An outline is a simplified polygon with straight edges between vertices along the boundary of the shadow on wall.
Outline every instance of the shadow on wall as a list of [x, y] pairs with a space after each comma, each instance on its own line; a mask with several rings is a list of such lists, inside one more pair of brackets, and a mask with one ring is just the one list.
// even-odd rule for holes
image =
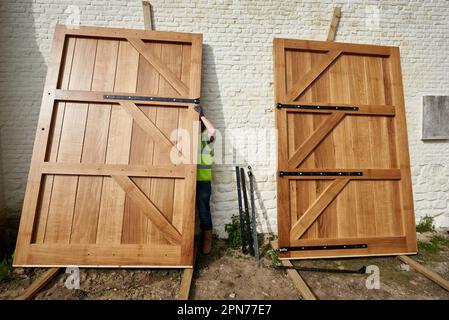
[[5, 237], [6, 233], [6, 227], [7, 223], [6, 214], [6, 209], [4, 197], [4, 188], [3, 169], [2, 154], [3, 156], [2, 147], [2, 127], [0, 127], [0, 262], [4, 260], [5, 254], [9, 253], [8, 244], [10, 241]]
[[[203, 58], [201, 100], [204, 108], [206, 117], [211, 120], [214, 125], [222, 134], [218, 137], [223, 141], [217, 141], [215, 148], [216, 155], [225, 155], [225, 150], [232, 149], [234, 159], [244, 159], [246, 158], [246, 152], [242, 152], [234, 147], [226, 146], [226, 143], [231, 143], [232, 139], [227, 139], [225, 129], [227, 128], [224, 115], [225, 109], [221, 96], [221, 92], [219, 84], [213, 47], [207, 44], [203, 44]], [[211, 203], [211, 207], [213, 219], [219, 216], [226, 224], [231, 220], [231, 216], [239, 214], [238, 207], [235, 174], [235, 164], [245, 168], [245, 176], [248, 188], [248, 198], [249, 196], [249, 183], [247, 173], [247, 162], [244, 160], [244, 163], [227, 163], [214, 165], [213, 170], [213, 189]], [[269, 233], [273, 233], [273, 229], [270, 224], [267, 211], [264, 204], [257, 186], [257, 178], [255, 175], [255, 201], [259, 204], [260, 212], [256, 211], [259, 219], [257, 226], [266, 225]], [[221, 148], [221, 152], [217, 152], [217, 148]]]
[[[201, 104], [203, 107], [205, 115], [213, 124], [217, 130], [224, 130], [224, 125], [223, 105], [221, 99], [214, 54], [213, 49], [210, 45], [203, 43], [202, 54], [202, 69], [201, 100]], [[219, 199], [216, 188], [212, 189], [211, 205], [212, 217], [214, 222], [214, 212], [216, 212], [217, 208], [215, 204]], [[219, 174], [217, 176], [216, 172], [220, 165], [215, 165], [213, 169], [213, 180], [212, 184], [214, 185], [221, 184]], [[197, 217], [197, 226], [200, 220]], [[216, 145], [221, 143], [219, 141]]]
[[[256, 204], [256, 219], [257, 227], [261, 228], [264, 224], [266, 227], [266, 233], [270, 234], [274, 234], [276, 233], [270, 222], [268, 215], [268, 212], [266, 208], [259, 189], [258, 184], [257, 173], [254, 173], [254, 169], [253, 167], [254, 187], [254, 191], [255, 203], [259, 203], [260, 213], [258, 209]], [[248, 170], [247, 169], [249, 165], [245, 159], [244, 163], [235, 164], [245, 169], [245, 175], [248, 197], [248, 201], [250, 201], [249, 184], [249, 178], [247, 174]], [[239, 154], [239, 151], [235, 148], [232, 149], [237, 158], [238, 159], [242, 159], [242, 155]], [[234, 167], [231, 169], [234, 177], [233, 183], [234, 182], [236, 188], [235, 168]], [[236, 202], [237, 207], [238, 209], [238, 205]], [[237, 193], [237, 191], [234, 192]]]
[[[33, 0], [23, 1], [0, 1], [0, 36], [2, 45], [0, 47], [0, 104], [3, 108], [0, 108], [0, 176], [0, 202], [2, 206], [0, 216], [0, 255], [10, 254], [14, 248], [25, 187], [36, 129], [47, 66], [37, 44], [37, 37], [33, 12]], [[51, 42], [51, 36], [47, 40], [47, 33], [52, 33], [52, 29], [42, 35], [46, 41]]]

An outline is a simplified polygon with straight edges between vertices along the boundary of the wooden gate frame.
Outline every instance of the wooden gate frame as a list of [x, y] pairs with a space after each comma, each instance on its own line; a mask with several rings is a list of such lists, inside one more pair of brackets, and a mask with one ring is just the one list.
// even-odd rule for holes
[[[400, 200], [403, 213], [403, 220], [404, 230], [407, 237], [396, 237], [396, 241], [403, 243], [407, 248], [408, 252], [398, 252], [393, 255], [416, 253], [417, 249], [416, 244], [415, 226], [407, 133], [399, 48], [382, 46], [303, 40], [275, 38], [273, 42], [275, 74], [275, 105], [282, 104], [295, 104], [295, 100], [343, 53], [383, 56], [391, 58], [391, 91], [392, 106], [364, 105], [357, 105], [358, 110], [333, 111], [316, 109], [310, 110], [295, 109], [294, 112], [304, 113], [331, 114], [295, 152], [289, 160], [287, 145], [278, 143], [277, 176], [278, 235], [280, 248], [289, 246], [292, 239], [288, 237], [292, 229], [295, 239], [301, 236], [347, 184], [351, 180], [367, 180], [386, 179], [399, 180], [402, 191]], [[355, 170], [363, 172], [361, 176], [344, 176], [340, 177], [326, 176], [321, 177], [297, 176], [280, 177], [279, 173], [283, 171], [290, 171], [299, 166], [327, 135], [344, 117], [354, 113], [361, 115], [376, 115], [395, 116], [397, 125], [403, 129], [395, 131], [398, 163], [398, 169], [373, 169]], [[333, 181], [316, 200], [299, 220], [292, 227], [290, 219], [280, 217], [290, 210], [289, 179], [327, 179]], [[324, 53], [322, 60], [304, 75], [287, 92], [285, 84], [285, 49], [313, 50]], [[277, 108], [276, 113], [276, 125], [279, 136], [287, 136], [287, 109]], [[370, 253], [360, 254], [369, 256], [382, 254], [375, 249], [370, 249]], [[290, 252], [281, 253], [281, 259], [289, 259], [293, 258]], [[370, 238], [361, 239], [357, 242], [371, 244], [374, 239]], [[319, 240], [308, 240], [311, 245], [320, 245]], [[333, 169], [328, 171], [346, 172], [354, 170]], [[317, 170], [300, 168], [304, 172]], [[301, 105], [317, 105], [312, 103], [301, 103]], [[351, 107], [352, 105], [338, 104], [344, 107]], [[306, 258], [320, 257], [320, 254]], [[319, 169], [320, 173], [327, 170]]]
[[[178, 98], [198, 99], [200, 95], [202, 53], [202, 34], [179, 33], [113, 28], [89, 27], [70, 28], [63, 25], [56, 25], [54, 38], [44, 91], [25, 196], [14, 261], [14, 266], [30, 265], [25, 261], [33, 245], [31, 244], [35, 214], [37, 207], [43, 174], [59, 174], [111, 176], [139, 207], [152, 213], [147, 215], [157, 227], [164, 231], [169, 242], [180, 244], [183, 264], [188, 268], [192, 267], [193, 255], [193, 234], [189, 237], [182, 237], [179, 233], [164, 216], [133, 183], [129, 176], [185, 178], [195, 182], [196, 168], [196, 152], [191, 152], [192, 163], [181, 167], [173, 165], [153, 166], [98, 164], [56, 164], [45, 161], [47, 144], [50, 136], [52, 117], [55, 102], [64, 101], [93, 103], [98, 102], [121, 105], [136, 122], [144, 128], [148, 134], [156, 137], [155, 141], [160, 142], [167, 147], [172, 147], [173, 143], [147, 118], [134, 103], [127, 100], [105, 99], [104, 95], [120, 95], [129, 96], [129, 93], [107, 92], [99, 92], [57, 89], [60, 72], [60, 62], [63, 56], [65, 39], [69, 36], [88, 36], [115, 39], [126, 39], [182, 96]], [[144, 39], [152, 40], [185, 43], [191, 43], [192, 49], [189, 88], [172, 74], [170, 70], [164, 67], [160, 60], [144, 47]], [[143, 105], [150, 105], [186, 107], [189, 111], [191, 123], [198, 120], [198, 114], [194, 109], [196, 103], [172, 102], [138, 101]], [[184, 198], [185, 210], [195, 213], [195, 185], [187, 187]], [[76, 245], [77, 250], [88, 250], [92, 256], [96, 254], [104, 254], [105, 248], [96, 249], [88, 245]], [[183, 224], [183, 229], [194, 229], [194, 219], [185, 218]], [[131, 249], [114, 247], [114, 253], [126, 255]], [[192, 139], [192, 150], [197, 150], [197, 141]], [[144, 254], [149, 252], [135, 249]], [[173, 267], [179, 268], [184, 266], [178, 265]], [[130, 267], [145, 267], [139, 265]], [[164, 265], [160, 267], [171, 267]]]

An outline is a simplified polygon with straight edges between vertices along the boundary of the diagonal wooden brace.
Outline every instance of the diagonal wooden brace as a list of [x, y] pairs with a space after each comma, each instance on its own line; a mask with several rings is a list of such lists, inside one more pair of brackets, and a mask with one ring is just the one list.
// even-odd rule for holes
[[344, 179], [337, 179], [332, 182], [322, 193], [306, 211], [301, 217], [293, 226], [290, 233], [290, 240], [298, 240], [321, 214], [343, 189], [347, 185], [350, 180], [348, 177]]
[[182, 236], [178, 231], [167, 219], [164, 215], [154, 204], [135, 184], [128, 176], [120, 175], [113, 175], [112, 177], [115, 182], [123, 189], [128, 197], [135, 202], [136, 205], [139, 206], [149, 220], [160, 230], [162, 235], [171, 243], [177, 245], [181, 244]]

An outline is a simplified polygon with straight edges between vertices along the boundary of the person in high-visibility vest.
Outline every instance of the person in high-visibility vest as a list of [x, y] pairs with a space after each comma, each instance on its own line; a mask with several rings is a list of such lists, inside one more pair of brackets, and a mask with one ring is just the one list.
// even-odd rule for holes
[[199, 106], [195, 108], [199, 113], [201, 128], [198, 145], [197, 183], [196, 194], [196, 201], [200, 222], [200, 227], [202, 234], [202, 250], [203, 254], [209, 254], [212, 249], [212, 244], [213, 236], [212, 231], [213, 227], [210, 206], [211, 189], [212, 171], [211, 167], [213, 163], [213, 143], [215, 139], [215, 135], [216, 131], [212, 124], [204, 115], [203, 108]]

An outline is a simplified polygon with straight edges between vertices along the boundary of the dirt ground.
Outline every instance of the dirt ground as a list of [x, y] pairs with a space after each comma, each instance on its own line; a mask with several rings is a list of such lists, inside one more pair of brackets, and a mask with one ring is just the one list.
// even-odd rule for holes
[[[243, 255], [237, 250], [228, 249], [226, 241], [217, 240], [213, 253], [208, 256], [198, 256], [191, 292], [190, 299], [226, 299], [230, 300], [251, 299], [302, 299], [285, 271], [273, 269], [271, 266], [272, 262], [266, 246], [261, 266], [257, 266], [254, 258]], [[311, 260], [295, 262], [296, 265], [311, 267], [357, 270], [363, 266], [376, 265], [380, 271], [380, 289], [367, 289], [365, 285], [368, 274], [350, 274], [307, 272], [301, 271], [302, 276], [319, 299], [440, 299], [449, 300], [449, 293], [413, 270], [405, 271], [401, 261], [394, 257], [381, 257], [379, 258], [363, 258], [320, 260]], [[181, 279], [181, 270], [153, 269], [80, 269], [80, 289], [67, 289], [64, 284], [69, 275], [61, 273], [37, 295], [35, 299], [176, 299]], [[16, 268], [10, 274], [10, 279], [0, 283], [0, 299], [14, 299], [45, 270]], [[413, 258], [449, 280], [449, 247], [446, 243], [437, 253], [424, 251]], [[427, 241], [429, 235], [421, 235], [419, 239]], [[448, 239], [447, 231], [444, 231], [444, 237]]]

